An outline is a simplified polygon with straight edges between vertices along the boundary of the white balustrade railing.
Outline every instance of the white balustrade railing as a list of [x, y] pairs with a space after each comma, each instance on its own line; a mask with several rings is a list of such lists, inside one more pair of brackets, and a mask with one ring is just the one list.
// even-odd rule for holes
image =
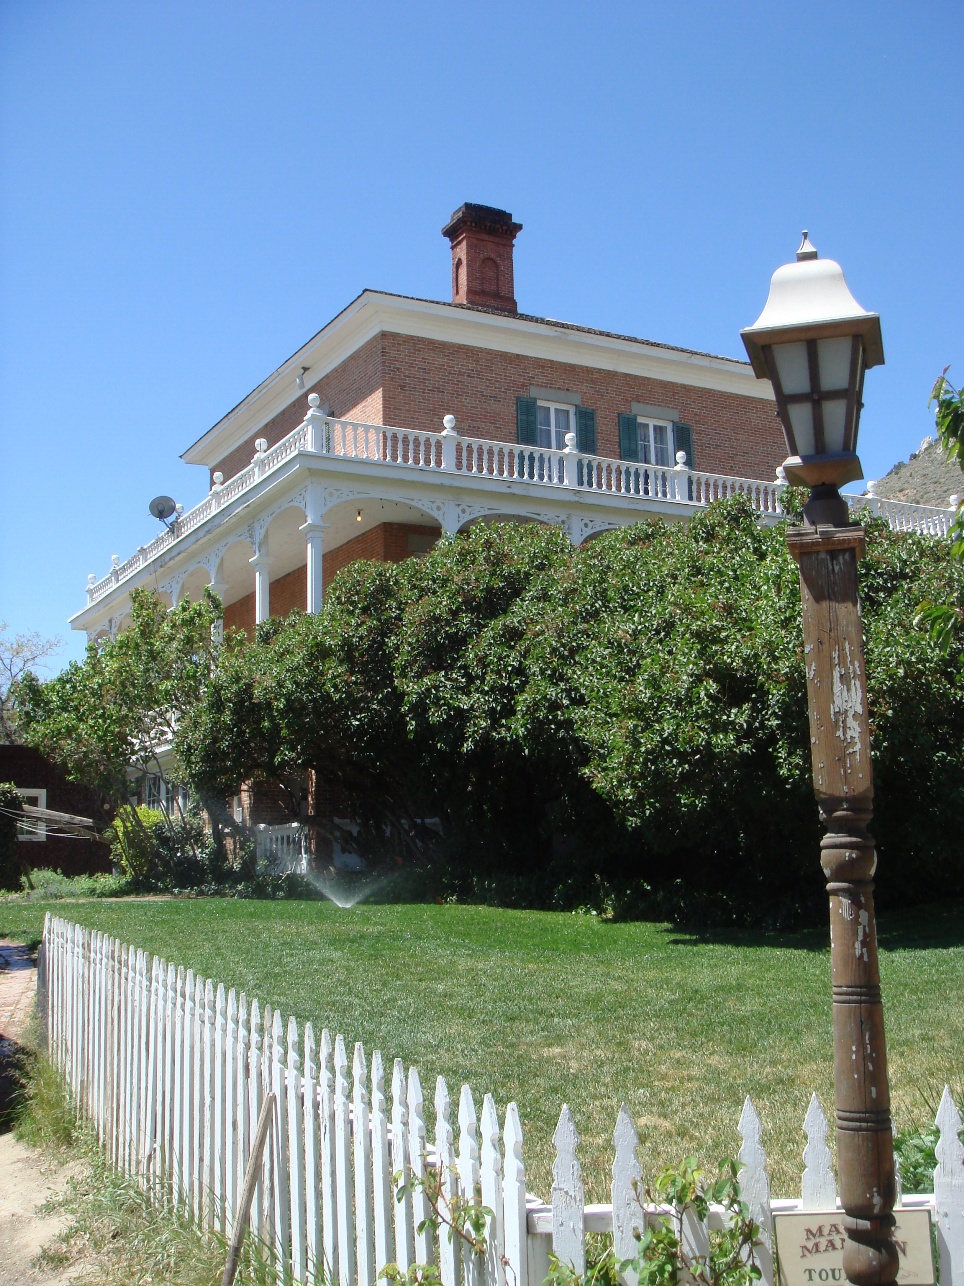
[[[269, 450], [262, 438], [251, 464], [225, 483], [215, 483], [209, 495], [192, 509], [176, 518], [169, 529], [98, 581], [90, 580], [87, 587], [88, 605], [96, 601], [263, 479], [267, 474], [314, 443], [314, 452], [356, 461], [545, 486], [702, 507], [718, 499], [743, 494], [757, 512], [776, 517], [781, 514], [780, 499], [783, 484], [689, 470], [682, 466], [661, 467], [560, 450], [461, 437], [453, 433], [430, 433], [318, 416], [320, 431], [306, 421]], [[845, 496], [852, 510], [866, 506], [897, 530], [946, 537], [955, 516], [953, 511], [872, 497]]]
[[[38, 981], [38, 1003], [49, 1058], [65, 1077], [77, 1113], [90, 1123], [112, 1165], [150, 1185], [154, 1199], [171, 1201], [198, 1224], [231, 1235], [262, 1104], [273, 1094], [268, 1145], [261, 1161], [251, 1219], [253, 1231], [274, 1255], [279, 1280], [335, 1286], [373, 1286], [385, 1264], [437, 1263], [443, 1286], [540, 1286], [548, 1275], [550, 1251], [583, 1274], [588, 1234], [611, 1235], [617, 1260], [635, 1255], [634, 1230], [661, 1211], [638, 1203], [645, 1182], [635, 1125], [624, 1105], [617, 1114], [613, 1163], [604, 1176], [612, 1204], [586, 1205], [575, 1120], [564, 1105], [556, 1131], [551, 1201], [527, 1195], [521, 1120], [514, 1102], [500, 1119], [492, 1095], [485, 1095], [479, 1115], [467, 1084], [453, 1103], [442, 1077], [435, 1083], [435, 1122], [428, 1119], [418, 1071], [394, 1060], [389, 1086], [381, 1052], [368, 1061], [362, 1047], [323, 1030], [317, 1043], [312, 1028], [179, 966], [48, 914], [45, 924]], [[772, 1199], [760, 1119], [748, 1097], [739, 1120], [741, 1192], [763, 1237], [755, 1252], [763, 1286], [774, 1286], [774, 1215], [797, 1211], [831, 1219], [839, 1205], [824, 1113], [813, 1095], [803, 1125], [807, 1137], [800, 1199]], [[940, 1286], [964, 1286], [964, 1158], [959, 1110], [946, 1087], [937, 1115], [938, 1140], [932, 1193], [899, 1197], [897, 1211], [929, 1210], [938, 1254]], [[417, 1183], [395, 1199], [396, 1175], [406, 1180], [442, 1166], [447, 1196], [488, 1206], [485, 1256], [419, 1225], [428, 1211]], [[825, 1253], [813, 1282], [843, 1281]], [[713, 1208], [708, 1226], [719, 1227], [723, 1212]], [[707, 1236], [697, 1221], [691, 1234]]]
[[956, 511], [950, 508], [942, 509], [873, 496], [858, 496], [844, 495], [852, 512], [867, 508], [875, 516], [885, 519], [892, 530], [912, 532], [940, 537], [948, 535], [956, 517]]
[[256, 860], [260, 865], [264, 865], [276, 873], [292, 872], [302, 874], [307, 868], [306, 835], [304, 827], [298, 822], [272, 825], [258, 825], [254, 827]]

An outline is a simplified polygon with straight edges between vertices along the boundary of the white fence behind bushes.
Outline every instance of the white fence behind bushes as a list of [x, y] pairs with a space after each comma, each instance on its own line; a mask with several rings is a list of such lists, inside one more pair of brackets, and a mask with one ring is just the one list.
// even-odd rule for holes
[[[427, 1112], [418, 1071], [396, 1059], [389, 1072], [377, 1050], [369, 1062], [359, 1042], [350, 1056], [344, 1038], [304, 1026], [219, 985], [97, 932], [48, 916], [44, 931], [40, 984], [41, 1010], [51, 1059], [64, 1072], [79, 1112], [92, 1123], [111, 1162], [188, 1211], [199, 1223], [231, 1234], [261, 1103], [273, 1092], [276, 1104], [250, 1216], [254, 1232], [276, 1257], [279, 1279], [373, 1286], [384, 1264], [437, 1263], [443, 1286], [542, 1286], [551, 1252], [583, 1272], [586, 1233], [612, 1234], [617, 1260], [634, 1254], [633, 1231], [644, 1218], [633, 1186], [642, 1181], [634, 1124], [624, 1106], [615, 1123], [611, 1205], [585, 1205], [575, 1124], [563, 1106], [555, 1136], [554, 1184], [549, 1205], [526, 1193], [521, 1122], [514, 1102], [500, 1119], [490, 1094], [483, 1099], [481, 1117], [466, 1084], [453, 1104], [444, 1080], [435, 1083], [433, 1122]], [[773, 1212], [834, 1209], [837, 1201], [825, 1117], [814, 1095], [804, 1123], [807, 1138], [801, 1200], [771, 1200], [758, 1115], [748, 1098], [741, 1114], [740, 1184], [765, 1240], [760, 1255], [765, 1286], [773, 1284]], [[964, 1286], [964, 1150], [959, 1139], [961, 1119], [947, 1089], [936, 1120], [940, 1131], [933, 1194], [903, 1197], [905, 1208], [929, 1208], [935, 1220], [942, 1286]], [[429, 1210], [418, 1184], [397, 1202], [395, 1175], [420, 1176], [426, 1165], [442, 1167], [448, 1194], [480, 1201], [491, 1210], [484, 1260], [419, 1226]], [[686, 1230], [694, 1252], [707, 1244], [706, 1229], [693, 1220]]]
[[273, 825], [258, 825], [254, 827], [256, 861], [277, 873], [291, 872], [303, 875], [307, 870], [306, 829], [298, 822]]

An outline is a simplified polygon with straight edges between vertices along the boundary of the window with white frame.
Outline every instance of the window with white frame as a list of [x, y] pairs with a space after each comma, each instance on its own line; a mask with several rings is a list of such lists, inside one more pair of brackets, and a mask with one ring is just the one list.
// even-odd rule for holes
[[188, 810], [189, 797], [187, 788], [167, 781], [159, 774], [148, 774], [145, 779], [143, 792], [145, 805], [152, 809], [165, 812], [170, 816], [184, 815]]
[[663, 468], [672, 467], [675, 462], [673, 448], [673, 425], [670, 421], [649, 420], [637, 416], [637, 437], [639, 462]]
[[538, 446], [549, 449], [564, 450], [566, 446], [566, 434], [575, 431], [574, 406], [544, 401], [536, 401], [536, 413], [538, 436]]
[[158, 774], [149, 774], [146, 779], [144, 790], [144, 802], [148, 808], [159, 811], [163, 809], [164, 793], [164, 781]]
[[[36, 818], [26, 818], [18, 823], [17, 836], [19, 840], [32, 842], [45, 841], [47, 837], [46, 828], [46, 823]], [[17, 788], [24, 804], [39, 808], [46, 809], [46, 789], [18, 788]]]

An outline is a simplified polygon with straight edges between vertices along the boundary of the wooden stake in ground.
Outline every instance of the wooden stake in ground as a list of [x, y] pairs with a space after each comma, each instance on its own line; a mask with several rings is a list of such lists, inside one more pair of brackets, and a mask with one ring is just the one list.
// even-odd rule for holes
[[221, 1286], [232, 1286], [239, 1266], [241, 1253], [250, 1215], [250, 1211], [275, 1102], [275, 1094], [269, 1092], [264, 1099], [257, 1124], [255, 1136], [245, 1172], [242, 1191]]

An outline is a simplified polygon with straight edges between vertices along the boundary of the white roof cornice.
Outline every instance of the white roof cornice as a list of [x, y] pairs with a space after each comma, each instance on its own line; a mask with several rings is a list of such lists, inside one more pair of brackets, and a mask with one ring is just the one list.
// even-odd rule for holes
[[292, 402], [304, 397], [294, 383], [302, 367], [307, 367], [306, 385], [309, 389], [379, 332], [395, 333], [635, 375], [693, 387], [708, 388], [772, 401], [770, 382], [757, 380], [748, 363], [553, 321], [366, 290], [188, 449], [182, 457], [186, 462], [212, 467]]

